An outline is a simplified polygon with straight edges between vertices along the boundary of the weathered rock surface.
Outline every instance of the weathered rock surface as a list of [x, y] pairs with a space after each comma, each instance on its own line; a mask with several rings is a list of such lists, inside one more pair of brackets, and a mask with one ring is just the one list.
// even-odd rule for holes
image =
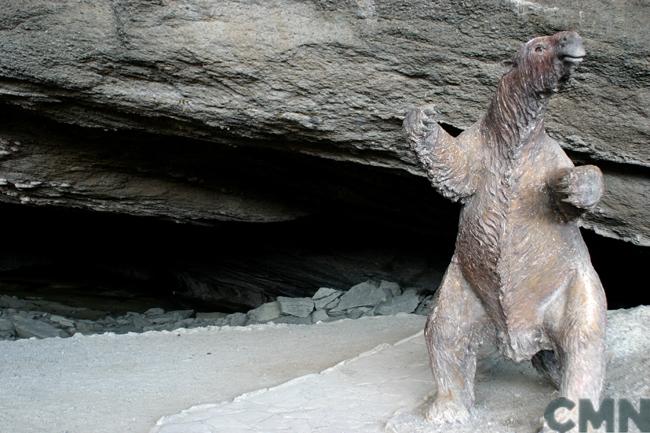
[[282, 314], [293, 316], [300, 318], [307, 318], [311, 313], [314, 309], [314, 301], [310, 298], [293, 298], [289, 297], [279, 296], [277, 300], [279, 304]]
[[17, 315], [12, 318], [15, 327], [15, 331], [18, 336], [22, 338], [27, 338], [34, 337], [38, 338], [61, 337], [69, 336], [68, 334], [61, 330], [45, 322], [36, 320], [18, 315]]
[[[401, 121], [405, 108], [425, 102], [437, 103], [443, 122], [456, 128], [466, 128], [482, 115], [502, 71], [518, 44], [531, 36], [570, 27], [582, 32], [590, 55], [579, 69], [570, 89], [554, 98], [546, 127], [576, 158], [602, 161], [609, 192], [584, 224], [602, 234], [644, 245], [650, 244], [648, 113], [650, 95], [648, 18], [650, 6], [641, 2], [602, 3], [596, 0], [581, 2], [492, 0], [485, 2], [395, 2], [316, 0], [298, 3], [283, 1], [252, 3], [230, 0], [214, 4], [195, 0], [176, 2], [9, 0], [0, 11], [0, 103], [30, 111], [53, 119], [60, 124], [94, 128], [94, 134], [58, 131], [0, 126], [0, 201], [77, 207], [198, 222], [222, 220], [249, 221], [285, 221], [307, 214], [310, 208], [286, 196], [267, 194], [274, 186], [264, 181], [245, 184], [234, 180], [225, 169], [196, 173], [196, 163], [225, 145], [273, 149], [421, 174], [402, 138]], [[137, 146], [125, 139], [106, 145], [113, 133], [103, 131], [141, 131], [140, 141], [154, 141], [150, 135], [199, 139], [190, 146], [181, 141], [170, 151], [158, 146]], [[167, 152], [179, 158], [179, 171], [171, 170]]]
[[375, 309], [375, 314], [382, 315], [390, 315], [400, 313], [411, 313], [415, 311], [420, 302], [420, 298], [414, 290], [407, 290], [401, 295], [392, 298], [379, 304]]
[[329, 320], [329, 316], [325, 310], [317, 310], [312, 313], [312, 321], [313, 323], [324, 322]]
[[0, 318], [0, 339], [7, 339], [11, 338], [14, 334], [14, 324], [10, 320], [2, 318]]
[[398, 283], [390, 281], [382, 280], [381, 279], [379, 286], [380, 289], [390, 292], [392, 296], [399, 296], [402, 292], [400, 287]]
[[336, 312], [357, 307], [372, 306], [376, 305], [392, 296], [392, 293], [387, 289], [379, 286], [371, 281], [365, 281], [367, 282], [360, 283], [350, 288], [347, 292], [343, 294], [338, 305], [332, 310]]
[[235, 313], [228, 315], [226, 318], [226, 323], [231, 326], [244, 326], [248, 321], [248, 317], [246, 314], [242, 313]]
[[248, 314], [250, 320], [263, 323], [279, 318], [281, 314], [279, 303], [276, 301], [263, 304], [253, 310], [249, 311]]
[[[29, 301], [9, 296], [0, 296], [0, 340], [11, 340], [17, 338], [30, 338], [67, 337], [78, 333], [86, 335], [110, 332], [118, 334], [133, 332], [160, 331], [172, 331], [178, 329], [211, 326], [241, 326], [268, 323], [308, 325], [314, 323], [345, 319], [357, 319], [363, 316], [388, 315], [413, 312], [420, 303], [429, 302], [431, 295], [419, 295], [417, 289], [408, 289], [402, 294], [394, 297], [388, 288], [400, 288], [397, 283], [382, 280], [380, 285], [370, 281], [358, 284], [349, 290], [353, 293], [339, 308], [339, 298], [347, 292], [326, 288], [319, 289], [314, 296], [319, 298], [315, 301], [311, 298], [292, 298], [280, 296], [274, 301], [262, 304], [246, 313], [239, 312], [228, 314], [221, 312], [196, 312], [192, 310], [167, 310], [157, 307], [148, 309], [142, 313], [130, 311], [125, 314], [109, 314], [95, 321], [84, 319], [77, 317], [78, 309], [61, 304], [55, 305], [57, 311], [67, 311], [68, 317], [43, 311], [29, 310], [37, 306], [50, 307], [47, 302], [40, 300]], [[315, 302], [329, 300], [328, 304], [314, 310]]]
[[330, 306], [330, 308], [334, 306], [333, 302], [340, 298], [343, 293], [342, 291], [330, 288], [319, 288], [317, 292], [313, 296], [314, 304], [316, 309], [322, 309]]

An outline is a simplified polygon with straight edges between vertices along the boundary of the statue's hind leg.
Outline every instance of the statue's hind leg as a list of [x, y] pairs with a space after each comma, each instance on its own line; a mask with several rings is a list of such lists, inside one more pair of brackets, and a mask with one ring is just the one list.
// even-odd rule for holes
[[[590, 399], [595, 409], [599, 406], [605, 375], [606, 362], [605, 351], [606, 299], [598, 277], [592, 268], [585, 271], [578, 271], [568, 289], [561, 317], [550, 330], [557, 348], [557, 354], [561, 367], [560, 395], [576, 403], [576, 408], [580, 399]], [[576, 413], [557, 416], [559, 422], [564, 422], [563, 418], [577, 420]], [[552, 431], [545, 427], [544, 431]]]
[[437, 389], [437, 393], [433, 402], [426, 415], [427, 419], [433, 422], [444, 422], [465, 421], [469, 416], [469, 410], [474, 401], [474, 382], [477, 358], [476, 351], [484, 336], [493, 336], [493, 326], [489, 322], [481, 303], [464, 278], [455, 259], [451, 263], [436, 294], [436, 298], [425, 328], [425, 338], [430, 357], [430, 362]]
[[532, 363], [539, 373], [546, 377], [553, 385], [556, 389], [560, 389], [562, 378], [562, 374], [561, 365], [558, 358], [554, 352], [549, 350], [542, 350], [535, 355], [532, 359]]

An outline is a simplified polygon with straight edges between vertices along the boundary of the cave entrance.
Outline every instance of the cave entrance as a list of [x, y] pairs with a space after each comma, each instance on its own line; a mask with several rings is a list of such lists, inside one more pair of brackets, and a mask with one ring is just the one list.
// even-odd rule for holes
[[[408, 223], [413, 221], [409, 214], [381, 214], [375, 209], [365, 215], [358, 209], [336, 209], [331, 213], [307, 217], [291, 222], [259, 224], [243, 223], [223, 223], [208, 227], [194, 226], [140, 217], [130, 217], [75, 210], [3, 205], [3, 219], [8, 229], [3, 237], [4, 246], [0, 259], [0, 294], [26, 298], [41, 298], [98, 311], [121, 313], [159, 307], [166, 309], [190, 308], [199, 311], [245, 311], [278, 296], [302, 297], [312, 295], [320, 287], [347, 288], [366, 279], [396, 280], [402, 287], [413, 287], [431, 292], [439, 282], [453, 251], [456, 217], [452, 206], [445, 222], [424, 231]], [[644, 289], [645, 265], [650, 257], [647, 249], [597, 235], [585, 229], [584, 234], [593, 262], [606, 290], [610, 309], [625, 308], [650, 303], [650, 295]]]

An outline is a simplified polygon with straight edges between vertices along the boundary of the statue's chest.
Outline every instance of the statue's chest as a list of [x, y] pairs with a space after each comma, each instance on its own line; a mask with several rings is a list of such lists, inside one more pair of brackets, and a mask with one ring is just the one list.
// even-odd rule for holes
[[507, 202], [495, 201], [490, 200], [493, 194], [483, 194], [491, 197], [474, 196], [472, 202], [467, 204], [461, 214], [456, 251], [464, 272], [474, 287], [478, 289], [484, 288], [488, 290], [501, 286], [503, 281], [499, 266], [504, 254], [504, 237], [508, 224], [508, 209]]
[[462, 241], [464, 250], [480, 253], [482, 257], [494, 258], [500, 254], [503, 238], [508, 226], [512, 207], [518, 198], [520, 186], [511, 181], [510, 182], [496, 176], [489, 176], [480, 186], [478, 190], [462, 211], [459, 232], [459, 241]]
[[494, 170], [486, 170], [485, 175], [478, 189], [462, 211], [457, 244], [457, 251], [465, 268], [476, 279], [480, 279], [483, 285], [492, 287], [501, 286], [505, 277], [501, 264], [508, 255], [508, 240], [513, 230], [522, 230], [529, 222], [534, 223], [536, 213], [540, 212], [540, 208], [546, 206], [544, 195], [545, 174], [536, 169], [535, 165], [538, 155], [529, 153], [511, 161], [509, 165], [503, 165]]

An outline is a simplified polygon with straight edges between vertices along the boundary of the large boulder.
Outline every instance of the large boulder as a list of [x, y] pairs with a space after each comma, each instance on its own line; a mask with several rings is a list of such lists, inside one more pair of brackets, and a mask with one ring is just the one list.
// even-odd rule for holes
[[[641, 2], [602, 3], [595, 0], [580, 3], [549, 0], [531, 2], [499, 0], [460, 2], [337, 0], [247, 2], [230, 0], [143, 1], [9, 0], [0, 9], [0, 104], [21, 108], [10, 112], [16, 122], [0, 127], [0, 200], [47, 205], [73, 206], [133, 214], [161, 216], [181, 221], [280, 221], [298, 218], [309, 211], [301, 205], [219, 176], [202, 183], [194, 173], [168, 168], [174, 163], [166, 155], [179, 155], [181, 169], [186, 158], [203, 160], [225, 145], [270, 149], [392, 169], [422, 176], [403, 138], [401, 123], [406, 107], [426, 102], [435, 103], [448, 130], [463, 130], [480, 117], [518, 44], [534, 35], [575, 27], [585, 38], [589, 56], [576, 73], [572, 86], [553, 100], [546, 128], [577, 160], [596, 161], [605, 171], [608, 192], [600, 206], [585, 219], [585, 225], [603, 234], [644, 245], [650, 244], [648, 117], [650, 79], [647, 73], [650, 50], [647, 22], [650, 6]], [[24, 116], [28, 110], [61, 124], [84, 127], [53, 132]], [[171, 149], [141, 146], [154, 135], [170, 137]], [[138, 130], [140, 146], [113, 135]], [[129, 152], [136, 149], [138, 158], [132, 161]]]

